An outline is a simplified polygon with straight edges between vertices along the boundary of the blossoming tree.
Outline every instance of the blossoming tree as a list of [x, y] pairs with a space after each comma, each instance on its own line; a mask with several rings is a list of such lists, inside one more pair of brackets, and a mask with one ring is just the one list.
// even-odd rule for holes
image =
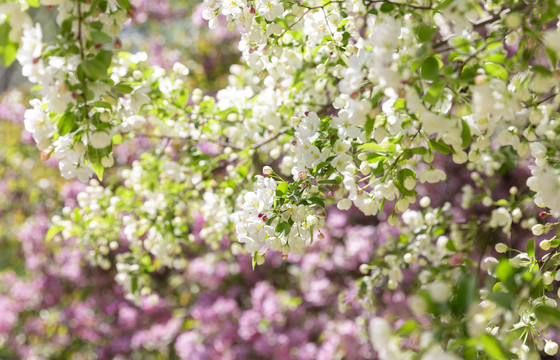
[[[198, 88], [187, 67], [178, 61], [169, 69], [149, 64], [150, 53], [122, 51], [121, 31], [136, 11], [127, 0], [26, 0], [0, 4], [0, 53], [6, 65], [17, 59], [36, 94], [25, 114], [25, 128], [32, 134], [43, 159], [56, 158], [62, 178], [91, 182], [73, 209], [66, 207], [53, 219], [45, 241], [74, 242], [90, 263], [103, 269], [116, 269], [115, 281], [124, 288], [129, 301], [163, 297], [174, 288], [157, 288], [156, 277], [183, 274], [190, 265], [189, 256], [204, 237], [206, 246], [217, 251], [225, 243], [229, 252], [251, 254], [252, 266], [267, 267], [266, 257], [279, 252], [286, 261], [303, 257], [310, 247], [328, 241], [325, 220], [331, 212], [349, 214], [386, 231], [382, 240], [370, 239], [375, 248], [357, 265], [363, 275], [355, 285], [371, 347], [379, 359], [532, 359], [556, 355], [560, 312], [557, 306], [560, 257], [560, 136], [559, 107], [560, 5], [557, 1], [363, 0], [328, 1], [228, 0], [205, 1], [202, 15], [211, 29], [218, 29], [222, 18], [230, 31], [239, 33], [239, 62], [231, 66], [227, 85], [216, 91]], [[128, 167], [113, 170], [117, 148], [143, 137], [161, 142]], [[45, 40], [39, 23], [34, 23], [26, 11], [44, 5], [56, 14], [56, 37]], [[386, 297], [404, 296], [399, 308], [388, 307]], [[359, 235], [343, 238], [350, 244], [360, 241]]]

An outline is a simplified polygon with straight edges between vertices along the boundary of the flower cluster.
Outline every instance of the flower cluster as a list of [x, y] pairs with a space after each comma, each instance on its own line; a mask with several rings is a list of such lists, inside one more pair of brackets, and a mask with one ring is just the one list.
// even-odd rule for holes
[[[195, 10], [196, 26], [183, 25], [194, 36], [202, 31], [202, 19], [225, 40], [238, 44], [236, 56], [210, 55], [216, 46], [201, 46], [202, 56], [190, 56], [196, 46], [175, 45], [172, 64], [143, 51], [119, 51], [140, 39], [147, 26], [134, 25], [148, 10], [173, 19], [176, 2], [157, 2], [151, 10], [141, 1], [136, 8], [127, 1], [48, 0], [11, 3], [0, 7], [0, 51], [7, 63], [17, 58], [37, 94], [23, 121], [46, 161], [56, 162], [63, 177], [89, 183], [77, 197], [77, 208], [65, 207], [53, 219], [46, 239], [78, 253], [91, 267], [112, 273], [131, 305], [174, 303], [187, 310], [152, 325], [145, 348], [164, 352], [181, 332], [173, 347], [180, 357], [269, 357], [320, 358], [327, 353], [349, 358], [372, 357], [357, 334], [370, 329], [372, 347], [380, 358], [529, 358], [541, 350], [552, 356], [557, 350], [554, 326], [559, 324], [558, 295], [560, 188], [558, 28], [559, 7], [556, 1], [400, 1], [344, 0], [340, 1], [208, 0]], [[339, 307], [354, 313], [350, 324], [337, 316], [322, 321], [320, 315], [299, 321], [298, 310], [327, 305], [321, 299], [330, 296], [339, 290]], [[29, 6], [47, 5], [58, 25], [53, 41], [43, 39], [41, 27], [24, 14]], [[271, 268], [296, 276], [302, 291], [293, 292], [281, 275], [272, 281], [264, 275]], [[337, 269], [362, 273], [362, 279], [335, 275]], [[366, 225], [339, 229], [329, 221], [352, 222]], [[324, 328], [340, 335], [334, 340], [320, 338]], [[12, 302], [3, 302], [6, 311], [21, 312]], [[87, 311], [77, 310], [87, 323], [91, 321]], [[143, 154], [129, 154], [126, 149], [141, 149]], [[215, 277], [203, 267], [216, 269]], [[320, 322], [320, 333], [311, 329]]]

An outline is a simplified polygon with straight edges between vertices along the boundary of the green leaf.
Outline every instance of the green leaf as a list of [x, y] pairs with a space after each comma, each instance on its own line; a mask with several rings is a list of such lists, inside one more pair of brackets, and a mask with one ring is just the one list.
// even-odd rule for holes
[[117, 145], [122, 143], [123, 139], [122, 135], [119, 133], [118, 133], [114, 135], [112, 139], [113, 144], [115, 144]]
[[451, 43], [458, 49], [464, 52], [469, 52], [471, 45], [468, 39], [461, 37], [456, 37], [451, 40]]
[[26, 0], [27, 4], [32, 7], [39, 7], [40, 5], [39, 1], [37, 0]]
[[395, 9], [395, 5], [393, 3], [385, 2], [380, 6], [380, 7], [379, 11], [387, 13], [390, 12]]
[[375, 121], [375, 117], [366, 116], [368, 117], [366, 117], [365, 132], [365, 139], [368, 140], [370, 139], [373, 129]]
[[550, 76], [552, 75], [552, 71], [549, 69], [541, 65], [535, 65], [531, 67], [531, 71], [544, 76]]
[[384, 148], [384, 147], [378, 144], [374, 143], [368, 143], [361, 145], [358, 147], [358, 151], [364, 150], [382, 152], [394, 152], [395, 150], [395, 145], [391, 144], [388, 148]]
[[403, 98], [398, 98], [395, 102], [392, 109], [397, 110], [405, 109], [405, 99]]
[[133, 294], [137, 292], [138, 288], [138, 279], [134, 274], [131, 278], [131, 291]]
[[470, 306], [478, 297], [478, 289], [476, 280], [476, 276], [472, 274], [463, 274], [460, 278], [457, 286], [455, 290], [455, 296], [452, 301], [452, 309], [455, 315], [461, 316], [466, 313]]
[[311, 197], [307, 199], [307, 200], [325, 209], [325, 203], [321, 198], [317, 197]]
[[445, 8], [450, 5], [450, 4], [454, 2], [454, 0], [447, 0], [440, 2], [434, 9], [434, 13], [439, 11]]
[[495, 273], [498, 279], [503, 283], [505, 283], [512, 279], [515, 274], [515, 269], [508, 259], [504, 257], [502, 257], [499, 262], [495, 269]]
[[287, 191], [288, 187], [288, 183], [286, 182], [282, 182], [278, 184], [276, 190], [276, 196], [281, 197], [285, 195]]
[[183, 107], [187, 105], [188, 101], [188, 97], [189, 95], [188, 91], [184, 90], [182, 90], [179, 95], [176, 101], [176, 105], [179, 107]]
[[11, 26], [9, 25], [9, 21], [5, 20], [0, 26], [0, 57], [2, 61], [3, 66], [7, 67], [15, 60], [17, 51], [18, 45], [9, 39], [9, 34], [11, 30]]
[[53, 238], [55, 236], [63, 230], [64, 230], [64, 226], [63, 225], [60, 225], [56, 226], [50, 227], [48, 231], [47, 232], [45, 240], [47, 243], [50, 242]]
[[495, 207], [496, 206], [502, 206], [506, 207], [509, 206], [509, 202], [505, 199], [500, 199], [494, 202]]
[[506, 293], [502, 291], [494, 291], [490, 296], [490, 300], [502, 307], [511, 310], [513, 305], [514, 300], [514, 296], [510, 293]]
[[128, 0], [117, 0], [118, 5], [125, 10], [127, 10], [127, 12], [130, 8], [130, 1]]
[[275, 228], [275, 236], [280, 237], [287, 237], [289, 234], [291, 230], [291, 226], [286, 222], [279, 222]]
[[465, 120], [462, 120], [462, 129], [461, 133], [462, 143], [462, 148], [467, 148], [470, 144], [472, 137], [469, 125], [467, 124]]
[[105, 33], [100, 31], [92, 31], [90, 35], [92, 41], [97, 44], [102, 44], [108, 42], [112, 40], [112, 37]]
[[486, 59], [487, 61], [495, 63], [504, 63], [507, 59], [507, 54], [503, 53], [495, 53], [487, 56]]
[[[88, 26], [95, 30], [99, 31], [103, 28], [104, 24], [99, 21], [92, 21], [88, 23]], [[97, 5], [101, 0], [91, 0], [90, 3], [90, 11], [91, 13], [92, 9], [96, 7]], [[105, 6], [101, 6], [101, 8], [104, 12], [106, 10], [106, 6], [105, 9], [104, 11], [103, 8]]]
[[381, 201], [379, 206], [379, 210], [382, 216], [384, 207], [386, 200], [385, 196]]
[[485, 351], [488, 356], [492, 359], [498, 360], [505, 359], [509, 359], [505, 351], [502, 347], [500, 343], [495, 337], [491, 335], [486, 333], [481, 336], [481, 341]]
[[439, 77], [438, 74], [439, 64], [436, 58], [432, 56], [430, 56], [424, 60], [421, 66], [421, 77], [426, 80], [436, 81]]
[[0, 51], [3, 53], [2, 56], [4, 66], [8, 66], [12, 64], [16, 58], [17, 50], [18, 49], [17, 44], [10, 42], [9, 41]]
[[70, 34], [72, 30], [72, 20], [71, 18], [67, 18], [69, 19], [64, 20], [61, 25], [60, 27], [61, 29], [61, 35], [63, 36], [66, 34]]
[[113, 146], [111, 145], [104, 149], [97, 149], [89, 146], [87, 152], [89, 156], [89, 160], [94, 171], [100, 180], [104, 180], [103, 179], [104, 168], [100, 160], [105, 156], [109, 154]]
[[113, 52], [112, 51], [101, 49], [96, 56], [95, 59], [103, 64], [104, 67], [108, 69], [111, 64]]
[[98, 177], [101, 182], [103, 179], [104, 168], [102, 164], [100, 162], [96, 163], [98, 162], [91, 164], [94, 171]]
[[87, 60], [83, 62], [79, 65], [79, 69], [89, 78], [93, 80], [104, 80], [108, 79], [107, 71], [108, 69], [102, 62], [95, 59]]
[[416, 174], [413, 170], [406, 168], [402, 168], [404, 169], [399, 170], [397, 174], [397, 179], [404, 183], [405, 179], [410, 177], [414, 179], [416, 179]]
[[472, 347], [466, 347], [463, 352], [463, 359], [468, 360], [477, 360], [478, 358], [476, 348]]
[[112, 56], [112, 52], [107, 50], [100, 50], [94, 59], [85, 60], [79, 65], [79, 69], [86, 75], [91, 79], [96, 80], [106, 80], [109, 78], [107, 72], [111, 64]]
[[115, 85], [114, 89], [120, 93], [125, 94], [130, 94], [133, 90], [132, 86], [131, 86], [128, 84], [124, 83], [120, 83]]
[[473, 81], [477, 74], [478, 67], [476, 66], [464, 66], [462, 70], [460, 76], [460, 80], [470, 83]]
[[501, 65], [493, 63], [488, 63], [483, 66], [486, 72], [486, 73], [494, 77], [500, 78], [505, 81], [507, 81], [508, 77], [509, 76], [507, 71]]
[[437, 28], [433, 27], [432, 25], [423, 23], [424, 24], [419, 25], [417, 29], [416, 30], [416, 35], [419, 41], [423, 43], [429, 42], [437, 31]]
[[256, 251], [253, 253], [252, 260], [252, 269], [254, 270], [256, 266], [258, 257], [258, 251]]
[[247, 177], [249, 170], [250, 162], [247, 161], [242, 165], [237, 168], [237, 171], [239, 175], [243, 178]]
[[427, 151], [428, 150], [424, 147], [416, 147], [408, 149], [413, 153], [411, 154], [420, 155], [424, 155]]
[[421, 328], [420, 324], [417, 321], [413, 320], [408, 320], [396, 331], [397, 333], [398, 334], [402, 336], [411, 334], [414, 330], [419, 329]]
[[533, 257], [535, 256], [535, 238], [531, 238], [527, 243], [526, 247], [526, 251], [528, 256]]
[[556, 51], [552, 49], [548, 48], [546, 48], [546, 52], [551, 62], [552, 68], [555, 69], [558, 61], [558, 57]]
[[435, 105], [438, 101], [440, 99], [440, 95], [442, 91], [445, 86], [445, 83], [441, 82], [434, 82], [426, 91], [423, 97], [423, 99], [433, 105]]
[[451, 147], [442, 141], [443, 140], [430, 139], [428, 143], [429, 147], [433, 150], [438, 152], [444, 155], [449, 155], [452, 151]]
[[509, 157], [502, 163], [502, 165], [498, 170], [499, 175], [504, 176], [507, 172], [516, 168], [516, 164], [513, 158]]
[[320, 185], [339, 185], [341, 182], [342, 181], [341, 178], [337, 178], [335, 179], [331, 179], [319, 180], [318, 183]]
[[385, 151], [385, 147], [384, 149], [381, 145], [374, 143], [367, 143], [362, 145], [361, 144], [358, 148], [358, 151], [365, 150], [384, 151]]
[[556, 327], [560, 327], [560, 311], [556, 308], [551, 307], [542, 305], [535, 307], [535, 315], [538, 319], [544, 323], [547, 323]]
[[78, 127], [76, 120], [76, 116], [72, 111], [68, 111], [63, 114], [62, 115], [57, 122], [57, 127], [59, 135], [65, 135], [70, 132], [75, 131]]
[[[343, 32], [342, 37], [342, 44], [345, 46], [347, 46], [350, 38], [351, 38], [351, 34], [347, 32]], [[339, 25], [339, 29], [340, 27], [342, 25]], [[348, 19], [344, 19], [343, 21], [346, 20]]]
[[110, 103], [103, 101], [97, 101], [93, 103], [92, 102], [92, 107], [104, 108], [105, 109], [112, 110], [112, 107]]

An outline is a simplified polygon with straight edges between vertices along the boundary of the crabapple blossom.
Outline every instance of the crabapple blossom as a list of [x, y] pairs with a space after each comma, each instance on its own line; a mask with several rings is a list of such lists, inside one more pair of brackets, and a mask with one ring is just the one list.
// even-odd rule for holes
[[[18, 60], [23, 75], [35, 86], [23, 119], [29, 141], [34, 141], [43, 159], [54, 162], [63, 178], [91, 182], [76, 196], [77, 207], [60, 210], [46, 236], [63, 244], [73, 244], [90, 266], [111, 272], [132, 307], [176, 300], [177, 316], [168, 315], [157, 336], [145, 341], [155, 351], [172, 346], [179, 357], [248, 358], [311, 358], [450, 359], [481, 356], [490, 358], [529, 357], [535, 347], [552, 356], [558, 351], [546, 320], [560, 317], [556, 308], [560, 211], [558, 27], [553, 25], [560, 13], [556, 2], [482, 1], [349, 1], [206, 0], [195, 9], [196, 28], [188, 28], [189, 34], [214, 36], [229, 45], [176, 44], [176, 50], [142, 46], [133, 20], [141, 1], [16, 1], [0, 5], [0, 48], [4, 63]], [[337, 313], [358, 314], [347, 324], [315, 318], [307, 322], [298, 310], [312, 305], [320, 312], [338, 271], [363, 273], [359, 280], [341, 273], [338, 281], [352, 288], [340, 293]], [[251, 301], [239, 298], [244, 282], [260, 270], [283, 268], [272, 291], [264, 280], [251, 290]], [[51, 10], [57, 25], [53, 37], [24, 12], [41, 4]], [[353, 354], [354, 337], [368, 328], [372, 349]], [[338, 336], [321, 341], [322, 350], [309, 340], [323, 336], [312, 332], [327, 323]], [[111, 316], [129, 324], [134, 316], [123, 308]], [[292, 295], [292, 277], [301, 282], [306, 294]], [[302, 330], [277, 334], [287, 323]], [[237, 349], [238, 342], [249, 341], [254, 349]], [[0, 302], [7, 313], [14, 313], [12, 302]], [[180, 4], [155, 1], [167, 10]], [[224, 279], [242, 284], [229, 289]], [[126, 48], [151, 49], [130, 54]], [[0, 195], [9, 187], [0, 181]], [[212, 32], [201, 29], [205, 19]]]

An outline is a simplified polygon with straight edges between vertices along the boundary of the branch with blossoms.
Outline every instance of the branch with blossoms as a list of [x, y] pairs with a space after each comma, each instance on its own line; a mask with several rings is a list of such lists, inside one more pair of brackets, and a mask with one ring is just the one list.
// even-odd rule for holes
[[[80, 209], [56, 220], [49, 237], [76, 238], [92, 264], [117, 268], [117, 280], [135, 302], [153, 291], [152, 281], [157, 271], [182, 271], [187, 265], [184, 260], [198, 239], [188, 231], [195, 228], [215, 249], [235, 238], [251, 256], [253, 265], [264, 265], [267, 254], [277, 252], [287, 261], [302, 255], [324, 237], [323, 226], [330, 212], [358, 213], [368, 222], [391, 227], [390, 240], [380, 244], [360, 269], [359, 295], [382, 315], [387, 305], [374, 294], [407, 293], [407, 328], [394, 328], [385, 320], [371, 318], [372, 345], [381, 359], [480, 358], [530, 358], [537, 348], [552, 356], [558, 350], [551, 327], [560, 322], [556, 304], [559, 274], [557, 220], [543, 218], [560, 216], [560, 169], [558, 165], [558, 69], [560, 30], [554, 27], [560, 8], [553, 0], [531, 5], [518, 2], [435, 1], [423, 2], [372, 1], [282, 2], [275, 0], [207, 2], [202, 15], [213, 29], [222, 17], [230, 30], [239, 29], [240, 65], [232, 66], [227, 86], [211, 96], [196, 87], [187, 67], [177, 62], [171, 70], [147, 64], [148, 54], [115, 51], [120, 27], [128, 20], [130, 5], [127, 1], [87, 2], [79, 0], [58, 5], [60, 36], [43, 50], [40, 27], [25, 26], [18, 59], [30, 80], [44, 87], [26, 114], [26, 125], [41, 149], [59, 159], [62, 177], [86, 180], [113, 166], [113, 147], [139, 136], [181, 140], [143, 155], [104, 189], [99, 182], [83, 199]], [[128, 244], [117, 252], [109, 246], [124, 233]], [[71, 94], [79, 89], [83, 102], [76, 104]], [[544, 209], [546, 216], [538, 217], [536, 208]], [[413, 343], [402, 347], [405, 337]]]

